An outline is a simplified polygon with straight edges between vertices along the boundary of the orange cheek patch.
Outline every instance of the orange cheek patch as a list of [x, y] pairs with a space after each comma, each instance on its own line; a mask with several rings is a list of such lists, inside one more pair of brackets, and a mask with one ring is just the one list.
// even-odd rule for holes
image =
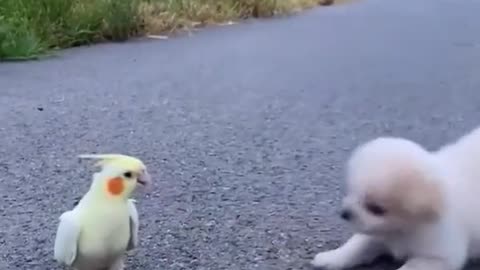
[[124, 189], [124, 186], [123, 179], [119, 177], [115, 177], [117, 178], [113, 178], [108, 181], [108, 185], [107, 187], [109, 192], [114, 195], [118, 195], [122, 193]]

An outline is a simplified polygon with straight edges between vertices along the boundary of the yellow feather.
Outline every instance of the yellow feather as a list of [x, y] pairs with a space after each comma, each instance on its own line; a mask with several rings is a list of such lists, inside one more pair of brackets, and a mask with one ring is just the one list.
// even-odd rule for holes
[[119, 154], [83, 154], [78, 157], [82, 159], [93, 159], [99, 161], [95, 165], [100, 167], [111, 166], [115, 166], [125, 168], [125, 169], [137, 171], [146, 168], [142, 161], [137, 158], [131, 156]]

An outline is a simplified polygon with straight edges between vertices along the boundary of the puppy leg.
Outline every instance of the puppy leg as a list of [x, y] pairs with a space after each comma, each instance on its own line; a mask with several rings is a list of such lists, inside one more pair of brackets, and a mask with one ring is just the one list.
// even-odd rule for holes
[[453, 269], [449, 267], [443, 260], [436, 258], [415, 257], [410, 259], [402, 266], [396, 270], [453, 270]]
[[348, 241], [338, 248], [329, 251], [318, 253], [315, 257], [311, 264], [316, 268], [331, 270], [339, 270], [354, 267], [359, 265], [371, 263], [374, 259], [383, 254], [386, 250], [381, 243], [370, 236], [359, 234], [354, 234]]
[[124, 270], [124, 266], [123, 257], [120, 257], [120, 258], [116, 260], [114, 264], [111, 266], [110, 267], [108, 270]]
[[434, 257], [421, 257], [419, 256], [408, 259], [404, 265], [396, 270], [459, 270], [463, 268], [466, 263], [467, 259], [467, 253], [466, 246], [464, 247], [457, 245], [458, 249], [453, 250], [444, 256]]

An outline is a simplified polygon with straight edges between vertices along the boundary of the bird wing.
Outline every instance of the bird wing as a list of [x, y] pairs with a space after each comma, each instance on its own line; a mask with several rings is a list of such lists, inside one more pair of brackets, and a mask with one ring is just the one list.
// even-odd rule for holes
[[139, 218], [138, 213], [135, 204], [135, 200], [129, 198], [128, 203], [129, 218], [130, 228], [130, 236], [127, 248], [127, 250], [131, 250], [137, 247], [138, 243]]
[[54, 248], [54, 258], [58, 261], [64, 263], [69, 266], [72, 265], [77, 255], [77, 251], [78, 241], [80, 233], [80, 227], [75, 215], [75, 212], [71, 211], [67, 211], [62, 214], [59, 219], [60, 221], [57, 231]]

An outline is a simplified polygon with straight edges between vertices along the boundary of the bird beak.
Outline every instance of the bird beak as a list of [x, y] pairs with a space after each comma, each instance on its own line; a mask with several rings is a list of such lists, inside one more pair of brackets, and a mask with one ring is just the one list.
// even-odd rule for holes
[[148, 172], [145, 169], [139, 176], [137, 180], [137, 183], [143, 186], [147, 186], [151, 184], [151, 178]]

